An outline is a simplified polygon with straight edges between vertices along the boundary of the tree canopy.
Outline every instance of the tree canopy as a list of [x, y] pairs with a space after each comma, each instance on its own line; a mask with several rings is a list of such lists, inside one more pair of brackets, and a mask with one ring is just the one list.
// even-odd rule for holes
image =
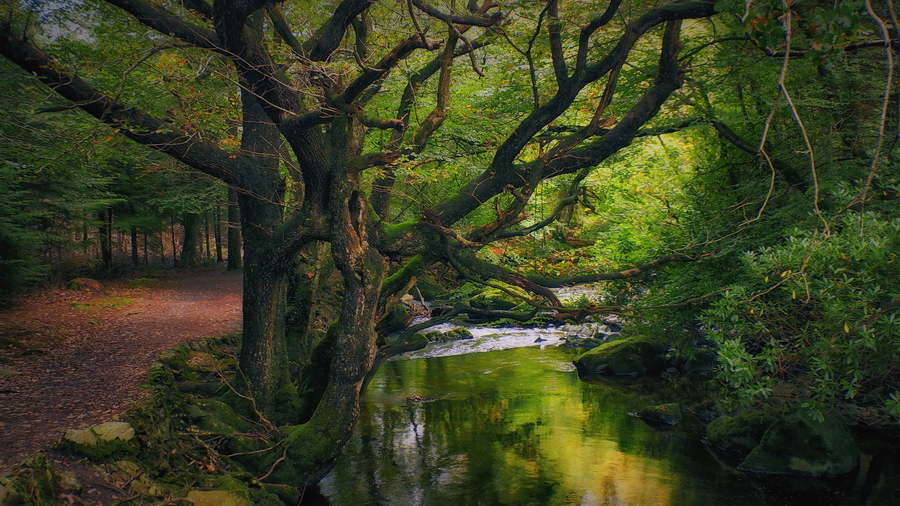
[[[832, 389], [835, 368], [864, 358], [819, 352], [831, 328], [809, 330], [856, 291], [840, 293], [834, 308], [811, 286], [839, 275], [811, 269], [840, 253], [831, 237], [849, 241], [857, 219], [862, 238], [893, 229], [897, 216], [896, 75], [897, 27], [894, 9], [863, 2], [793, 6], [788, 2], [693, 1], [580, 3], [558, 0], [503, 3], [345, 0], [341, 2], [242, 0], [104, 1], [14, 5], [0, 28], [0, 54], [25, 72], [16, 75], [28, 93], [44, 93], [41, 118], [91, 117], [117, 134], [224, 183], [238, 195], [244, 256], [244, 307], [240, 399], [286, 448], [284, 462], [270, 452], [250, 463], [280, 482], [301, 487], [324, 476], [350, 432], [366, 377], [384, 358], [412, 344], [385, 338], [399, 300], [435, 265], [447, 265], [459, 278], [513, 293], [521, 287], [526, 306], [574, 318], [602, 310], [636, 314], [635, 296], [646, 298], [638, 321], [678, 336], [705, 323], [720, 347], [725, 381], [748, 398], [772, 393], [772, 380], [822, 370]], [[874, 340], [870, 348], [897, 351], [895, 330], [873, 330], [872, 322], [895, 317], [896, 288], [872, 294], [843, 324], [849, 337]], [[576, 308], [564, 308], [548, 288], [566, 282], [639, 279], [644, 283], [607, 291], [606, 299]], [[887, 233], [871, 255], [877, 272], [895, 278], [897, 270], [883, 257], [897, 238]], [[852, 366], [841, 373], [858, 390], [865, 381]], [[879, 378], [896, 381], [896, 365], [881, 364]], [[667, 274], [647, 275], [659, 266], [679, 264]], [[4, 159], [27, 164], [19, 153]], [[818, 351], [800, 359], [797, 349]]]

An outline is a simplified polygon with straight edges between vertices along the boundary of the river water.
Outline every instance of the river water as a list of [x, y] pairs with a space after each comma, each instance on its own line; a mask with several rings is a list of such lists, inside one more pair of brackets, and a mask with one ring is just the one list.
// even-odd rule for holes
[[[682, 379], [580, 381], [571, 363], [576, 351], [558, 347], [559, 331], [518, 336], [519, 345], [542, 338], [542, 344], [515, 348], [496, 343], [503, 336], [483, 328], [476, 340], [445, 344], [443, 348], [422, 351], [429, 357], [392, 360], [383, 365], [365, 395], [356, 432], [333, 471], [320, 484], [321, 491], [334, 506], [397, 505], [475, 505], [768, 506], [861, 504], [854, 499], [854, 476], [825, 480], [770, 478], [743, 475], [724, 464], [701, 442], [702, 424], [686, 409], [682, 423], [668, 431], [657, 431], [629, 414], [647, 405], [670, 402], [694, 388]], [[480, 349], [494, 350], [463, 354], [454, 354]], [[681, 398], [686, 408], [692, 405], [690, 399]]]

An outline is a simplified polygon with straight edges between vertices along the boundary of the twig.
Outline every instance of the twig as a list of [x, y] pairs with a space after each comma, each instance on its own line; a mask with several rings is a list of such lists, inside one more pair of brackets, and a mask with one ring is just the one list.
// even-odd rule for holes
[[[864, 206], [867, 194], [872, 184], [878, 168], [885, 135], [885, 126], [888, 112], [894, 69], [893, 50], [890, 44], [885, 43], [888, 66], [887, 77], [885, 82], [884, 93], [881, 110], [876, 147], [865, 186], [855, 201]], [[872, 20], [879, 26], [882, 36], [885, 41], [889, 41], [888, 31], [886, 26], [882, 19], [874, 12], [870, 0], [865, 0], [865, 5], [867, 12]], [[860, 236], [863, 232], [863, 224], [864, 214], [860, 213], [861, 224], [860, 229]], [[893, 17], [893, 6], [888, 2]]]
[[225, 457], [230, 458], [237, 456], [248, 455], [262, 453], [267, 452], [279, 446], [284, 441], [282, 440], [271, 446], [263, 449], [246, 452], [240, 452], [232, 454], [225, 455]]
[[[242, 394], [235, 389], [220, 371], [216, 369], [217, 374], [234, 394], [243, 399], [250, 401], [253, 411], [267, 429], [278, 434], [278, 430], [258, 409], [255, 399], [252, 395], [246, 395]], [[248, 390], [250, 388], [246, 378], [242, 371], [238, 367], [238, 371], [241, 375]]]
[[261, 481], [269, 477], [274, 471], [278, 464], [286, 460], [286, 455], [290, 445], [286, 445], [284, 449], [282, 457], [281, 457], [274, 462], [266, 474], [261, 477], [257, 478], [257, 481]]

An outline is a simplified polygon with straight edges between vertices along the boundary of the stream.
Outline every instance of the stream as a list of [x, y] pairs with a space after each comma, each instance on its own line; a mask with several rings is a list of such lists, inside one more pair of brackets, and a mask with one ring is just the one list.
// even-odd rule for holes
[[[629, 414], [644, 406], [679, 400], [688, 408], [700, 382], [675, 377], [644, 380], [614, 378], [586, 383], [579, 378], [571, 362], [578, 351], [557, 346], [564, 332], [557, 330], [474, 328], [475, 339], [435, 345], [384, 363], [366, 393], [356, 431], [333, 471], [320, 483], [320, 491], [334, 506], [393, 505], [526, 505], [731, 506], [860, 505], [861, 483], [869, 482], [864, 474], [829, 479], [761, 477], [740, 473], [721, 462], [701, 441], [703, 425], [686, 410], [683, 422], [670, 431], [657, 431]], [[895, 458], [887, 466], [896, 471]]]

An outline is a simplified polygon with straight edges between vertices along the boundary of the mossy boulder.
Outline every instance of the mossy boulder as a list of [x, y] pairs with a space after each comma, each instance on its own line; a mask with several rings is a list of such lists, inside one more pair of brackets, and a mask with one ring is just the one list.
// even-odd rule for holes
[[447, 292], [445, 287], [438, 283], [423, 279], [419, 279], [415, 285], [415, 289], [411, 292], [417, 296], [421, 296], [421, 298], [427, 301], [434, 300]]
[[652, 428], [660, 430], [666, 430], [671, 428], [678, 424], [681, 420], [681, 406], [677, 403], [667, 403], [667, 404], [647, 406], [632, 414], [639, 418]]
[[834, 476], [848, 473], [855, 469], [859, 461], [860, 452], [850, 430], [840, 415], [833, 413], [826, 413], [822, 421], [814, 420], [806, 411], [801, 409], [789, 414], [772, 424], [765, 433], [760, 443], [737, 468], [743, 471], [771, 474], [788, 474], [814, 476]]
[[731, 416], [722, 416], [710, 422], [706, 429], [706, 441], [719, 450], [735, 453], [743, 457], [749, 454], [761, 441], [767, 429], [782, 417], [783, 412], [775, 410], [765, 410], [756, 412]]
[[250, 506], [250, 501], [234, 492], [219, 490], [202, 491], [198, 490], [194, 490], [187, 494], [187, 499], [195, 506]]
[[582, 354], [575, 359], [574, 363], [580, 373], [589, 375], [606, 374], [639, 376], [659, 371], [665, 364], [665, 354], [667, 350], [667, 346], [659, 341], [651, 338], [640, 336], [634, 336], [603, 344]]

